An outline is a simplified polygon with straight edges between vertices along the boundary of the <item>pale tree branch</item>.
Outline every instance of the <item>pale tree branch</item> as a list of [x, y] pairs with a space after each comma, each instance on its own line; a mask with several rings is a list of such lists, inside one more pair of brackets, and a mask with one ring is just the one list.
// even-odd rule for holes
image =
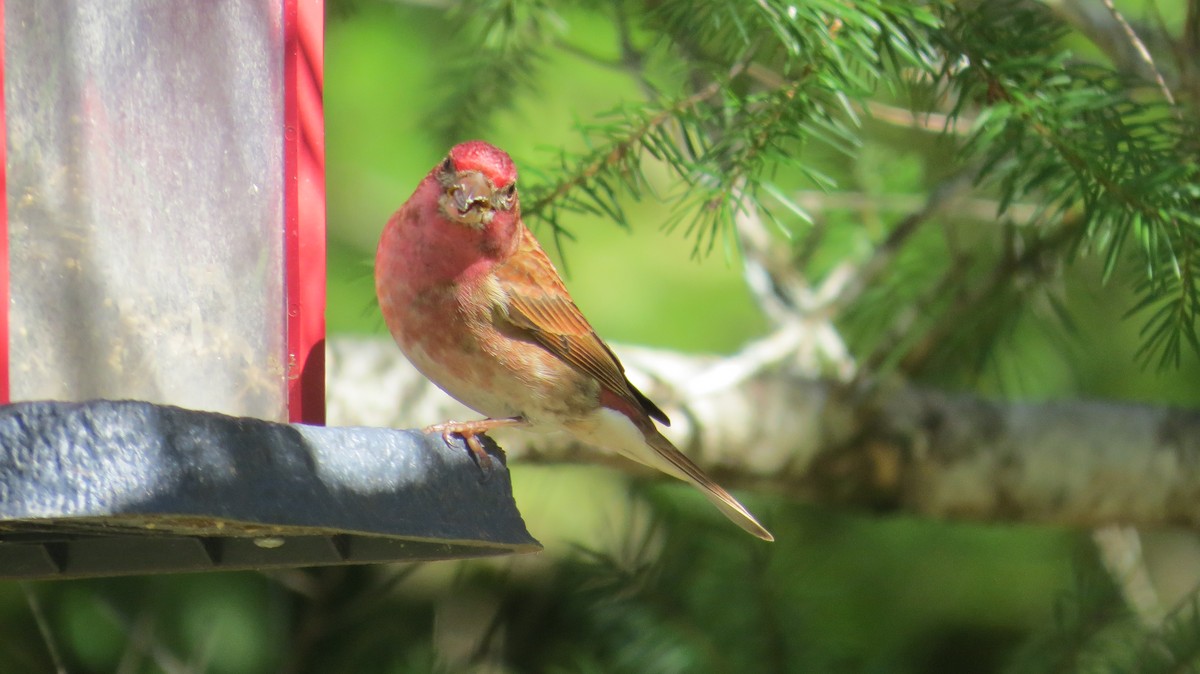
[[1107, 525], [1093, 531], [1092, 536], [1101, 560], [1121, 592], [1128, 606], [1147, 628], [1155, 628], [1160, 624], [1164, 615], [1163, 607], [1158, 593], [1154, 586], [1144, 558], [1141, 536], [1136, 528], [1117, 525]]
[[[1003, 403], [900, 385], [873, 385], [850, 391], [835, 382], [811, 379], [782, 367], [731, 380], [730, 386], [692, 394], [686, 385], [722, 359], [627, 346], [617, 349], [635, 382], [660, 401], [675, 423], [666, 432], [691, 456], [726, 484], [774, 491], [799, 500], [937, 518], [1000, 522], [1041, 522], [1083, 527], [1119, 525], [1200, 527], [1200, 412], [1147, 405], [1075, 400], [1034, 403]], [[443, 395], [410, 367], [393, 344], [386, 338], [330, 339], [328, 409], [330, 424], [417, 427], [451, 418], [478, 417]], [[513, 463], [584, 461], [606, 463], [631, 472], [640, 472], [634, 464], [562, 440], [513, 432], [500, 438]]]
[[964, 138], [969, 137], [975, 121], [973, 118], [960, 115], [950, 115], [928, 111], [916, 112], [868, 99], [854, 106], [859, 110], [869, 115], [873, 119], [895, 126], [911, 128], [933, 133], [943, 133]]
[[849, 380], [856, 371], [855, 363], [833, 320], [833, 313], [825, 309], [854, 274], [851, 265], [841, 265], [826, 276], [817, 287], [811, 286], [786, 251], [768, 231], [760, 210], [742, 189], [735, 194], [739, 202], [733, 219], [742, 255], [745, 282], [773, 327], [771, 334], [744, 347], [737, 357], [725, 359], [688, 383], [690, 391], [704, 391], [723, 387], [734, 378], [743, 379], [763, 369], [788, 361], [806, 372], [814, 374], [831, 370], [842, 380]]

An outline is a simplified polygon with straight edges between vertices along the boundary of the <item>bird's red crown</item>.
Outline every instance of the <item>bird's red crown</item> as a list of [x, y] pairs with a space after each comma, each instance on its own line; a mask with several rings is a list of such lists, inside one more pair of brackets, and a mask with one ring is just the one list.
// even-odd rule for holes
[[510, 156], [502, 150], [484, 141], [475, 140], [458, 144], [451, 149], [449, 155], [457, 171], [473, 170], [478, 171], [490, 180], [497, 189], [503, 188], [515, 182], [517, 178], [517, 170]]

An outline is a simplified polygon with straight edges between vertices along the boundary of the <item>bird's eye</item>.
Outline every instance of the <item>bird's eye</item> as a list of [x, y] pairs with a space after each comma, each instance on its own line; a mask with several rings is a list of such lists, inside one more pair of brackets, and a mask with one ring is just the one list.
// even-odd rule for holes
[[454, 164], [451, 157], [448, 156], [442, 163], [439, 170], [443, 173], [448, 173], [454, 171]]
[[510, 210], [516, 191], [515, 183], [498, 190], [492, 200], [495, 208], [502, 210]]

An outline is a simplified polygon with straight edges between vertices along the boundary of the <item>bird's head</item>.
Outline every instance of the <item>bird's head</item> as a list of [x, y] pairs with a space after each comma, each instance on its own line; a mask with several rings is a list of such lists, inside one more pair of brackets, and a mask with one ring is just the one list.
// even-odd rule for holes
[[434, 171], [438, 184], [443, 188], [438, 200], [441, 212], [452, 221], [478, 230], [488, 227], [499, 213], [508, 217], [520, 211], [516, 189], [517, 171], [509, 155], [502, 150], [482, 141], [470, 141], [454, 146], [446, 158]]

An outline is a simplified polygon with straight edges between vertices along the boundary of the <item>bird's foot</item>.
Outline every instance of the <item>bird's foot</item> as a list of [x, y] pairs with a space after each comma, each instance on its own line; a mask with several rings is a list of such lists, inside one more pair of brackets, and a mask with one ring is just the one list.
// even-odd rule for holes
[[492, 458], [486, 451], [478, 437], [495, 428], [507, 427], [523, 425], [526, 421], [518, 416], [512, 418], [486, 419], [462, 422], [450, 421], [429, 426], [424, 429], [425, 434], [440, 433], [447, 445], [452, 445], [452, 435], [462, 437], [472, 454], [473, 459], [486, 476], [492, 468]]

